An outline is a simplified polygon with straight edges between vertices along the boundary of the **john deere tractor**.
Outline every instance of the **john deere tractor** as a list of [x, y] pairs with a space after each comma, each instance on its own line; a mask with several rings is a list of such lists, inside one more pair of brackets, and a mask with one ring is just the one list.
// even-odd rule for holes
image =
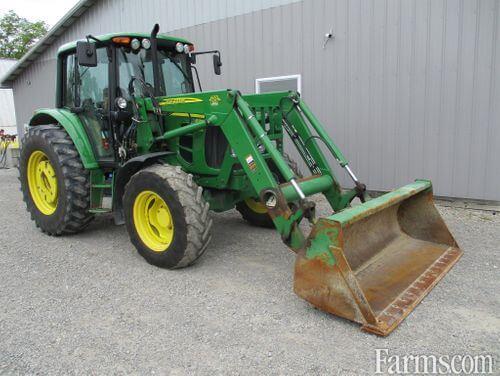
[[[235, 90], [202, 91], [195, 63], [205, 55], [212, 56], [214, 74], [221, 74], [221, 57], [219, 51], [194, 52], [194, 45], [184, 39], [158, 34], [159, 28], [157, 24], [151, 33], [122, 33], [93, 36], [63, 46], [58, 50], [56, 108], [36, 110], [22, 143], [20, 180], [27, 209], [38, 227], [50, 236], [80, 232], [98, 215], [111, 212], [117, 225], [125, 223], [132, 243], [150, 264], [170, 269], [189, 266], [209, 248], [212, 226], [211, 213], [237, 209], [245, 220], [255, 225], [275, 228], [282, 240], [296, 255], [294, 291], [318, 308], [362, 324], [363, 329], [382, 335], [390, 333], [459, 259], [461, 252], [434, 205], [431, 182], [419, 180], [373, 199], [368, 196], [365, 187], [351, 169], [346, 159], [297, 92], [278, 92], [246, 96]], [[291, 140], [310, 172], [305, 178], [298, 172], [296, 164], [284, 152], [284, 135]], [[330, 154], [353, 180], [353, 189], [342, 190], [324, 152]], [[331, 216], [316, 219], [314, 202], [307, 198], [313, 194], [322, 194], [331, 207]], [[305, 234], [299, 224], [304, 220], [311, 222], [311, 231]], [[350, 205], [358, 197], [361, 204]]]

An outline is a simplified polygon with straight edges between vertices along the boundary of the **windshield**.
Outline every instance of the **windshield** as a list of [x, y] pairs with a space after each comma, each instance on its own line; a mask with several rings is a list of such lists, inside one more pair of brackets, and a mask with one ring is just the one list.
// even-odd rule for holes
[[[158, 50], [158, 56], [162, 86], [159, 91], [164, 95], [174, 95], [193, 92], [192, 81], [186, 54], [165, 50]], [[141, 78], [147, 83], [154, 85], [151, 48], [147, 50], [142, 48], [137, 51], [134, 51], [126, 47], [121, 47], [117, 49], [118, 60], [119, 86], [122, 97], [129, 98], [128, 86], [132, 77]], [[136, 91], [141, 92], [140, 85], [135, 85]]]

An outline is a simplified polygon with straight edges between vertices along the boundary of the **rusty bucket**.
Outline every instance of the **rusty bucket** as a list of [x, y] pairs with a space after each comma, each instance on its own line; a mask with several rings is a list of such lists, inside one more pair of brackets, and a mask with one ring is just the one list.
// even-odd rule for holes
[[415, 307], [457, 261], [462, 253], [434, 205], [430, 181], [417, 181], [406, 186], [318, 221], [308, 239], [308, 246], [304, 252], [298, 254], [295, 267], [294, 289], [297, 294], [320, 309], [362, 324], [362, 329], [384, 336], [389, 334]]

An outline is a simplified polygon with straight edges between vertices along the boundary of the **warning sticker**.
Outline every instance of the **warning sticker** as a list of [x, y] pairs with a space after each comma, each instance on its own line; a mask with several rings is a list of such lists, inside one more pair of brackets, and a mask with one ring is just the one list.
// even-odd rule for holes
[[245, 159], [248, 166], [251, 170], [255, 170], [257, 166], [252, 156], [253, 155], [248, 155]]

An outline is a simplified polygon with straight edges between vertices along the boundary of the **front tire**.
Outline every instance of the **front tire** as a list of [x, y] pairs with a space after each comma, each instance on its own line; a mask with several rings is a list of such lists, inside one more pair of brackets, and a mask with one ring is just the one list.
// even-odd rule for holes
[[50, 235], [58, 235], [78, 232], [85, 228], [94, 217], [89, 211], [90, 204], [90, 179], [88, 170], [84, 169], [78, 152], [73, 142], [65, 130], [58, 126], [52, 125], [42, 125], [29, 129], [23, 139], [19, 165], [21, 188], [27, 209], [35, 223], [42, 231]]
[[167, 165], [155, 165], [146, 168], [133, 175], [126, 187], [123, 201], [124, 205], [125, 222], [131, 241], [141, 255], [151, 264], [156, 266], [170, 269], [184, 267], [192, 264], [204, 253], [211, 238], [212, 219], [210, 217], [209, 206], [202, 196], [202, 189], [193, 180], [193, 176], [184, 172], [180, 167]]

